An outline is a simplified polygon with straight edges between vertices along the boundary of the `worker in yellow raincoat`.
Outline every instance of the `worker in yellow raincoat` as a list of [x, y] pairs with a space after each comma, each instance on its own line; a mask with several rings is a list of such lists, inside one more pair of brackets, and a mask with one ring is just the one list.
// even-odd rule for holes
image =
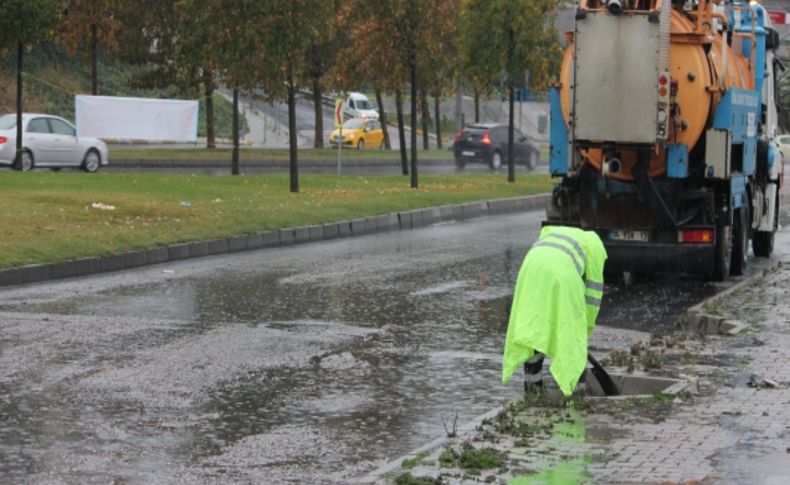
[[506, 384], [517, 369], [526, 362], [525, 388], [538, 383], [544, 354], [552, 359], [550, 371], [564, 395], [571, 395], [586, 367], [588, 338], [594, 327], [603, 295], [603, 271], [607, 255], [601, 239], [595, 232], [562, 226], [544, 226], [537, 241], [529, 250], [520, 269], [515, 289], [504, 350], [502, 381]]

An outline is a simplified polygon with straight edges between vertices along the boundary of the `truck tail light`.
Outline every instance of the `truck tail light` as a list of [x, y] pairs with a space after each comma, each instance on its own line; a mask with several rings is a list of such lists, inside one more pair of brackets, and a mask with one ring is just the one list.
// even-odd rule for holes
[[492, 142], [489, 131], [485, 131], [482, 136], [481, 143], [486, 145], [490, 145]]
[[3, 136], [0, 136], [0, 144], [3, 144], [7, 142], [8, 140], [8, 138]]
[[714, 243], [713, 229], [694, 229], [692, 230], [683, 230], [679, 231], [679, 242], [684, 243]]
[[662, 144], [667, 138], [669, 133], [670, 103], [670, 98], [673, 80], [671, 78], [668, 71], [661, 72], [657, 80], [658, 87], [657, 92], [658, 96], [656, 108], [657, 108], [656, 129], [656, 142]]

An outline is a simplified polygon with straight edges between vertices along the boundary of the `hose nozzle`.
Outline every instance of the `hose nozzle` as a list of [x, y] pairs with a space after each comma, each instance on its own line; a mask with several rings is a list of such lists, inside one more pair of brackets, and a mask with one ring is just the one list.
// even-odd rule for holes
[[618, 174], [622, 169], [622, 164], [621, 160], [615, 157], [608, 157], [605, 158], [601, 168], [602, 173], [605, 177], [613, 174]]
[[623, 8], [621, 0], [606, 0], [606, 7], [611, 14], [618, 15], [622, 12]]

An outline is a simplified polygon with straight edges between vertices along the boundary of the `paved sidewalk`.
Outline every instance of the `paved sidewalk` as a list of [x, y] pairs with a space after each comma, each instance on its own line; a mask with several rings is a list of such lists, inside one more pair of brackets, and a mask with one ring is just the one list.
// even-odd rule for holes
[[[654, 336], [649, 341], [609, 353], [607, 369], [614, 373], [674, 377], [687, 385], [679, 393], [610, 398], [576, 396], [566, 404], [557, 393], [510, 404], [456, 430], [458, 436], [440, 439], [363, 477], [360, 482], [412, 484], [430, 483], [641, 484], [790, 484], [790, 231], [777, 232], [775, 254], [769, 261], [762, 260], [757, 274], [692, 309], [688, 318], [679, 318], [678, 329], [672, 335]], [[699, 327], [690, 328], [688, 323], [716, 321], [730, 334], [701, 335]], [[701, 329], [712, 331], [709, 325]]]

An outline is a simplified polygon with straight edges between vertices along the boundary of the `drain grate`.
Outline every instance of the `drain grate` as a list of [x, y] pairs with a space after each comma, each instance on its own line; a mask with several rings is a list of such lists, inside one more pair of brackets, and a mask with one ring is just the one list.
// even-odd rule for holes
[[[650, 396], [660, 393], [673, 395], [682, 392], [688, 388], [688, 383], [683, 380], [668, 378], [643, 375], [621, 374], [609, 374], [620, 392], [620, 396]], [[597, 397], [604, 397], [605, 395], [597, 380], [588, 368], [585, 372], [585, 390], [587, 395]], [[619, 396], [612, 396], [616, 398]]]

